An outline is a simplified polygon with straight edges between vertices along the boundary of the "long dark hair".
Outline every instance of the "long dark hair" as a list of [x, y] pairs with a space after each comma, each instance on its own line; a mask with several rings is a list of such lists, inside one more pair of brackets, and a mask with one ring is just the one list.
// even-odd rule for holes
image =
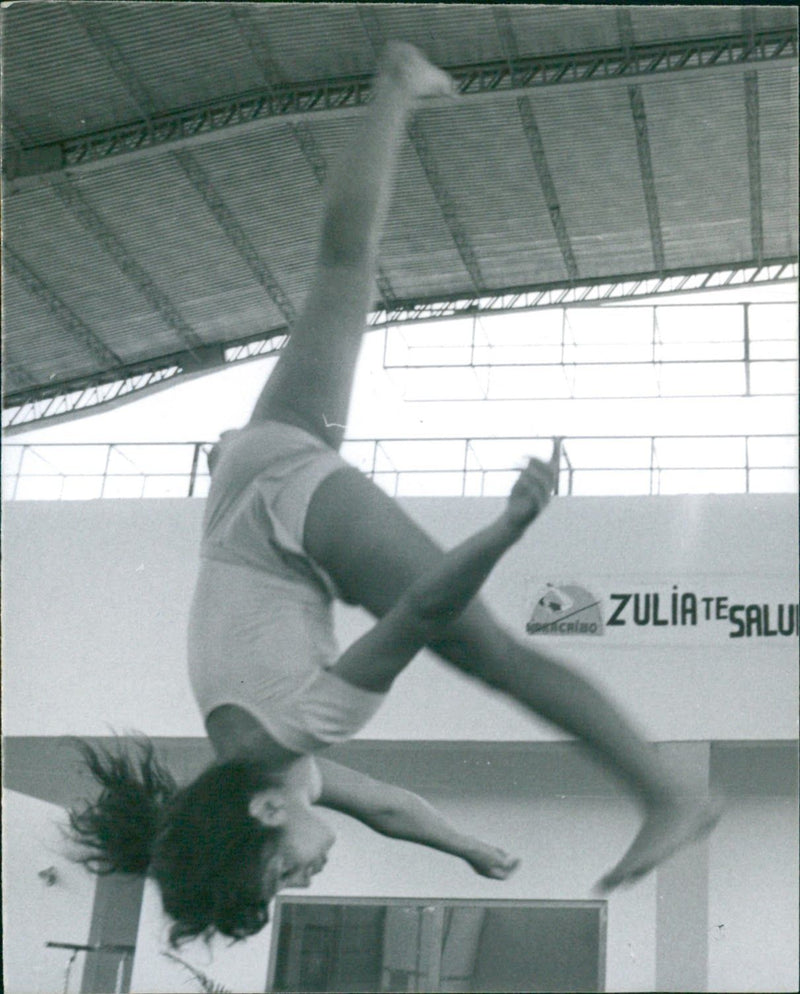
[[268, 905], [277, 887], [277, 879], [269, 873], [269, 864], [280, 837], [280, 829], [268, 828], [248, 813], [251, 796], [270, 785], [269, 775], [257, 764], [249, 762], [216, 763], [182, 789], [156, 755], [152, 742], [141, 736], [132, 739], [132, 748], [119, 738], [112, 748], [94, 746], [83, 740], [74, 740], [87, 767], [102, 790], [97, 798], [69, 811], [69, 832], [81, 849], [74, 857], [92, 872], [102, 874], [117, 872], [152, 876], [159, 885], [164, 909], [174, 922], [169, 935], [172, 947], [197, 936], [208, 938], [216, 931], [237, 940], [257, 933], [268, 921]]

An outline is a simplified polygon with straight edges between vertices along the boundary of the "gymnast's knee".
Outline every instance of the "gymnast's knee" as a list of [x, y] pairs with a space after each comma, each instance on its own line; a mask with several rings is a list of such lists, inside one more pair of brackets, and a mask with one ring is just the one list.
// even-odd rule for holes
[[367, 230], [366, 219], [361, 224], [353, 215], [358, 213], [361, 208], [359, 204], [335, 205], [329, 207], [323, 220], [319, 249], [319, 260], [322, 265], [331, 269], [346, 268], [357, 269], [367, 264], [375, 250], [375, 245]]

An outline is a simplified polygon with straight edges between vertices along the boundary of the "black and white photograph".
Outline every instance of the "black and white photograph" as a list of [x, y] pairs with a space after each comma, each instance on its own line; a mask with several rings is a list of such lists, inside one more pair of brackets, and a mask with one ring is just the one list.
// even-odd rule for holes
[[11, 0], [0, 5], [2, 112], [2, 479], [3, 981], [6, 994], [329, 992], [793, 992], [798, 990], [798, 632], [798, 11], [795, 5], [196, 2], [192, 0]]

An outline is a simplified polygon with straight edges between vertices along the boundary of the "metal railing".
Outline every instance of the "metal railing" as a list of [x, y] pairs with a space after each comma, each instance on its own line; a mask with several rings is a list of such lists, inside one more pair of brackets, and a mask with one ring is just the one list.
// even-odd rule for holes
[[46, 948], [68, 950], [70, 954], [65, 970], [63, 985], [63, 994], [69, 994], [71, 972], [79, 953], [94, 954], [111, 954], [119, 957], [115, 974], [114, 994], [121, 994], [129, 989], [129, 975], [133, 956], [135, 952], [135, 946], [128, 944], [77, 944], [69, 942], [49, 941], [45, 943]]
[[[648, 495], [694, 493], [797, 492], [797, 436], [786, 434], [711, 435], [571, 436], [563, 440], [558, 478], [558, 492], [570, 495]], [[210, 483], [206, 458], [211, 442], [165, 443], [7, 444], [3, 451], [3, 495], [6, 500], [62, 500], [168, 498], [205, 497]], [[393, 496], [505, 496], [509, 491], [518, 471], [530, 455], [549, 459], [552, 440], [534, 436], [470, 437], [354, 439], [344, 441], [342, 455]]]

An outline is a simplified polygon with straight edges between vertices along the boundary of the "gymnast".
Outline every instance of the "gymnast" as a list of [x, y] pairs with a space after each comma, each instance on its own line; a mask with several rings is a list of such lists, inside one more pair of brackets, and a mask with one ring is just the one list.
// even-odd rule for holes
[[[555, 464], [532, 460], [521, 473], [498, 520], [446, 554], [390, 498], [340, 456], [354, 370], [372, 296], [377, 252], [406, 123], [421, 99], [453, 95], [451, 79], [408, 44], [392, 42], [382, 55], [372, 97], [357, 134], [328, 183], [316, 273], [302, 312], [245, 428], [224, 434], [209, 454], [212, 482], [205, 512], [200, 570], [191, 610], [188, 641], [190, 679], [217, 759], [190, 785], [179, 788], [146, 739], [137, 739], [131, 751], [78, 746], [101, 791], [97, 800], [70, 811], [71, 834], [82, 846], [81, 860], [93, 871], [149, 874], [157, 881], [174, 943], [217, 932], [239, 940], [255, 933], [268, 921], [269, 901], [282, 888], [306, 886], [324, 866], [335, 835], [316, 809], [318, 805], [345, 812], [378, 832], [452, 854], [486, 877], [505, 880], [518, 863], [505, 852], [460, 832], [417, 795], [318, 757], [321, 750], [352, 737], [374, 714], [398, 674], [424, 645], [469, 676], [503, 693], [578, 738], [595, 758], [617, 775], [642, 807], [643, 824], [624, 857], [599, 883], [605, 891], [642, 877], [680, 847], [710, 831], [719, 814], [714, 804], [690, 797], [685, 785], [664, 768], [652, 747], [590, 682], [532, 644], [516, 641], [475, 596], [496, 562], [545, 508], [553, 491]], [[331, 607], [334, 597], [365, 607], [378, 621], [340, 656], [332, 634]]]

